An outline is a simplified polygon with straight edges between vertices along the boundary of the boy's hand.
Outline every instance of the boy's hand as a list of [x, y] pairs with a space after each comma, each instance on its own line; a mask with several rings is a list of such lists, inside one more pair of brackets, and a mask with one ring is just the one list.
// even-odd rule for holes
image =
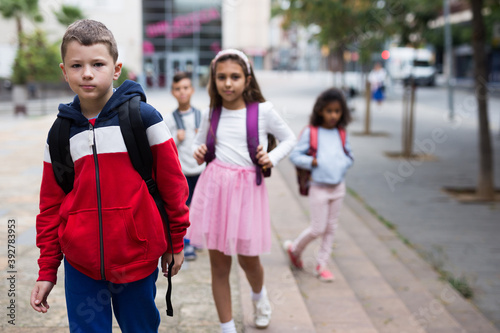
[[273, 165], [269, 158], [267, 151], [264, 150], [262, 145], [259, 145], [257, 148], [257, 153], [256, 157], [258, 161], [258, 164], [261, 165], [264, 171], [273, 167]]
[[32, 291], [31, 296], [30, 303], [34, 310], [38, 312], [46, 313], [50, 307], [47, 302], [47, 298], [51, 291], [54, 285], [54, 283], [47, 281], [37, 281]]
[[194, 153], [193, 156], [196, 160], [199, 165], [203, 164], [205, 155], [207, 152], [207, 146], [204, 144], [203, 144], [199, 146]]
[[178, 141], [183, 141], [185, 138], [185, 130], [183, 129], [178, 129], [177, 132], [177, 137]]
[[168, 269], [171, 269], [172, 276], [176, 275], [179, 271], [180, 270], [184, 260], [184, 254], [183, 249], [182, 251], [173, 255], [174, 256], [174, 260], [175, 262], [173, 267], [169, 267], [172, 260], [172, 254], [167, 252], [165, 252], [162, 256], [161, 260], [162, 266], [162, 271], [164, 276], [167, 277], [168, 271]]
[[313, 158], [312, 165], [312, 167], [317, 167], [318, 165], [317, 159], [315, 158]]

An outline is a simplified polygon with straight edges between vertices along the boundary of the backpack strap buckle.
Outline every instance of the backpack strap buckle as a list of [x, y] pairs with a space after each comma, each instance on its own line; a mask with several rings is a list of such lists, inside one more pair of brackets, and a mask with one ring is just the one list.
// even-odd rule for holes
[[150, 194], [156, 193], [157, 191], [157, 185], [155, 181], [151, 178], [147, 180], [145, 180], [145, 182], [148, 188]]

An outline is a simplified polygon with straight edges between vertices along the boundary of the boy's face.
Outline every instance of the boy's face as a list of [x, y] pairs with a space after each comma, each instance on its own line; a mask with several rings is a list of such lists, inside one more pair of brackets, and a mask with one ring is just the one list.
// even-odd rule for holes
[[172, 93], [180, 105], [186, 105], [190, 103], [190, 99], [194, 91], [193, 86], [192, 88], [191, 80], [187, 78], [185, 78], [177, 82], [172, 84]]
[[76, 41], [71, 41], [67, 46], [66, 54], [60, 67], [62, 69], [65, 79], [69, 84], [70, 88], [79, 96], [80, 101], [85, 102], [102, 103], [101, 108], [113, 94], [112, 82], [120, 77], [122, 64], [118, 62], [115, 63], [109, 51], [108, 46], [102, 43], [97, 43], [89, 46], [85, 46]]

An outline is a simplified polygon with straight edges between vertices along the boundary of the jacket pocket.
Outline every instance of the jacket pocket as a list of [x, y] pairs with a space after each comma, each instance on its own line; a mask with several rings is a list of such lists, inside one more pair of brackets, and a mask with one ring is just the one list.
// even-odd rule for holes
[[65, 256], [75, 263], [90, 270], [99, 270], [100, 266], [99, 245], [99, 232], [98, 213], [96, 209], [89, 209], [69, 213], [67, 221], [63, 230], [61, 230], [60, 239], [61, 248]]
[[104, 257], [106, 268], [112, 268], [134, 263], [134, 262], [146, 260], [148, 248], [148, 242], [143, 236], [138, 234], [133, 214], [131, 208], [117, 208], [103, 209], [102, 213], [103, 217]]
[[138, 234], [131, 209], [127, 208], [106, 208], [102, 210], [102, 226], [103, 248], [101, 249], [100, 239], [99, 220], [97, 209], [85, 210], [70, 213], [64, 230], [61, 236], [61, 246], [64, 254], [74, 262], [89, 269], [100, 269], [101, 257], [101, 250], [103, 255], [105, 268], [108, 269], [129, 264], [135, 261], [140, 261], [145, 260], [147, 253], [148, 245], [148, 241], [144, 239]]

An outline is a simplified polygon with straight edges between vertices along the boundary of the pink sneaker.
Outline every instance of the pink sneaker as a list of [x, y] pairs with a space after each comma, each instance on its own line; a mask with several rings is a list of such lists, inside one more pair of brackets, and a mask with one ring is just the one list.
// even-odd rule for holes
[[283, 246], [287, 253], [291, 263], [295, 268], [301, 269], [303, 268], [303, 264], [299, 257], [294, 254], [293, 253], [291, 249], [292, 247], [292, 243], [290, 240], [286, 240], [288, 241], [285, 241]]
[[326, 268], [322, 268], [318, 265], [316, 268], [316, 272], [315, 272], [320, 281], [327, 282], [333, 282], [335, 279], [334, 275]]

